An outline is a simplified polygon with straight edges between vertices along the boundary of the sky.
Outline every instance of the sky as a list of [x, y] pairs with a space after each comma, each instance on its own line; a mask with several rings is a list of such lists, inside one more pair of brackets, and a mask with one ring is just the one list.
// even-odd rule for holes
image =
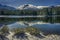
[[38, 6], [47, 6], [56, 5], [60, 5], [60, 0], [0, 0], [0, 4], [9, 5], [10, 6], [17, 7], [24, 4], [30, 4]]

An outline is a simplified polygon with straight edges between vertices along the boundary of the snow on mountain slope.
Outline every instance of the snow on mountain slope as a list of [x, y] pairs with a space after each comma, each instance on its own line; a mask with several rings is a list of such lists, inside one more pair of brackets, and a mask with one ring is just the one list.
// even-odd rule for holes
[[30, 9], [31, 11], [31, 9], [36, 10], [38, 8], [36, 6], [29, 4], [24, 4], [26, 5], [22, 5], [17, 8], [18, 9], [22, 10], [26, 9]]
[[24, 4], [26, 5], [21, 5], [16, 9], [22, 10], [26, 9], [33, 10], [41, 9], [49, 6], [37, 6], [30, 4]]
[[50, 6], [37, 6], [38, 9], [41, 9], [49, 7]]

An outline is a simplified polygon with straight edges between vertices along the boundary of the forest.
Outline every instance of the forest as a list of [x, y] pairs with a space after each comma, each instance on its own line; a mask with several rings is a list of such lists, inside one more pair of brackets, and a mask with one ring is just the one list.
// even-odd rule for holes
[[52, 6], [50, 7], [37, 10], [6, 10], [4, 9], [0, 10], [0, 15], [10, 15], [23, 16], [28, 16], [26, 15], [32, 16], [36, 16], [41, 15], [41, 16], [45, 15], [45, 17], [40, 17], [32, 18], [34, 17], [30, 18], [32, 17], [28, 18], [0, 18], [0, 21], [37, 21], [35, 20], [40, 21], [53, 23], [60, 23], [60, 7], [56, 7]]

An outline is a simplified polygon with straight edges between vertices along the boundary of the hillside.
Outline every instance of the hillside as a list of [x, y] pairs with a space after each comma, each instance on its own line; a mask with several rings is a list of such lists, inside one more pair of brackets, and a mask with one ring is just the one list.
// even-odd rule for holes
[[17, 10], [15, 8], [7, 5], [0, 4], [0, 10]]

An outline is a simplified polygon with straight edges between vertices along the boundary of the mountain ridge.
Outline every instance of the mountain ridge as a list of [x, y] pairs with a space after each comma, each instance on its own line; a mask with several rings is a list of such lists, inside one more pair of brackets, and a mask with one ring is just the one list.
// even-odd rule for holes
[[42, 9], [50, 6], [37, 6], [30, 4], [24, 4], [26, 5], [21, 5], [18, 7], [17, 8], [17, 9], [22, 10], [30, 9], [31, 11], [31, 9], [35, 10]]
[[12, 10], [16, 10], [16, 8], [6, 5], [2, 4], [0, 4], [0, 8], [1, 10], [4, 9]]
[[[52, 6], [37, 6], [30, 4], [24, 4], [17, 7], [16, 8], [14, 7], [2, 4], [0, 4], [0, 9], [4, 9], [13, 10], [39, 10], [45, 8], [50, 8]], [[55, 5], [57, 6], [53, 6], [56, 7], [60, 7], [60, 5]]]

